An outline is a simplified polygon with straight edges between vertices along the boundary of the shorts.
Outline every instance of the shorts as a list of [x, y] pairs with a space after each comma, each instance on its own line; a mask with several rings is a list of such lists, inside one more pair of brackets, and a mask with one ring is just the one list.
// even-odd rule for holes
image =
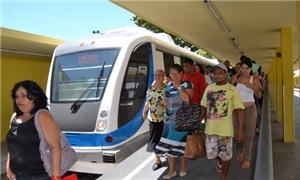
[[205, 143], [206, 147], [207, 158], [210, 159], [214, 159], [218, 157], [223, 161], [227, 161], [232, 159], [232, 153], [233, 155], [232, 148], [232, 144], [233, 138], [231, 137], [227, 137], [215, 135], [206, 135]]

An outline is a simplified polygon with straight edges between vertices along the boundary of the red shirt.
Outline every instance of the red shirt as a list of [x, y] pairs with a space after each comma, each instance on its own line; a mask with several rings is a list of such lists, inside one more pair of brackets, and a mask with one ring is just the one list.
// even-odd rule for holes
[[201, 99], [207, 85], [206, 86], [205, 76], [200, 73], [195, 71], [195, 72], [192, 73], [188, 75], [187, 73], [183, 74], [183, 80], [188, 81], [190, 81], [192, 83], [194, 90], [194, 94], [192, 98], [192, 104], [200, 104]]

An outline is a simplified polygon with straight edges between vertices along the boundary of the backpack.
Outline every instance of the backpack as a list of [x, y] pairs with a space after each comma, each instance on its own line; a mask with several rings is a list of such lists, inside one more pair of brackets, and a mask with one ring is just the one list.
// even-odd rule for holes
[[[46, 140], [43, 134], [39, 124], [39, 118], [38, 120], [39, 114], [40, 112], [44, 111], [49, 113], [49, 111], [45, 109], [41, 109], [36, 112], [34, 116], [34, 120], [35, 126], [39, 135], [40, 140], [40, 144], [39, 149], [41, 155], [41, 159], [43, 162], [44, 167], [46, 171], [51, 178], [52, 175], [52, 158], [51, 149]], [[65, 174], [75, 163], [77, 158], [76, 157], [75, 151], [71, 148], [64, 134], [60, 133], [61, 149], [61, 157], [60, 170], [60, 174], [61, 176]]]

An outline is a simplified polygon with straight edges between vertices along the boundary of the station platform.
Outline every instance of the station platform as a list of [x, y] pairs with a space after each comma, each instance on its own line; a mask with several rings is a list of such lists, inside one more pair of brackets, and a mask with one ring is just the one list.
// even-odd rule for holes
[[[146, 145], [119, 165], [118, 165], [112, 170], [97, 179], [99, 180], [146, 180], [161, 179], [167, 172], [167, 168], [168, 164], [165, 158], [163, 158], [163, 167], [155, 171], [152, 170], [152, 166], [155, 162], [155, 156], [151, 153], [146, 152]], [[188, 160], [188, 174], [184, 177], [179, 177], [180, 165], [180, 160], [181, 159], [177, 158], [176, 166], [177, 172], [177, 176], [171, 179], [187, 179], [194, 180], [192, 179], [203, 180], [219, 180], [219, 175], [216, 171], [217, 160], [209, 160], [205, 157], [200, 158], [195, 160]], [[236, 157], [234, 156], [229, 174], [229, 179], [244, 180], [248, 180], [253, 179], [253, 173], [254, 167], [248, 170], [244, 170], [241, 168], [236, 160]]]
[[[295, 143], [283, 143], [283, 125], [277, 122], [277, 117], [269, 102], [270, 112], [270, 120], [272, 139], [272, 144], [271, 151], [273, 159], [273, 167], [269, 167], [273, 170], [273, 178], [269, 179], [282, 180], [298, 180], [300, 176], [300, 171], [296, 171], [295, 167], [299, 166], [300, 162], [300, 156], [299, 152], [300, 148], [300, 121], [299, 116], [300, 102], [299, 89], [295, 89], [294, 97], [295, 119], [295, 123], [296, 139]], [[99, 180], [140, 180], [161, 179], [167, 172], [167, 162], [165, 161], [163, 167], [155, 171], [152, 170], [152, 166], [155, 162], [155, 158], [153, 154], [146, 152], [146, 145], [144, 147], [118, 165], [116, 167], [99, 178]], [[174, 179], [184, 179], [191, 180], [195, 179], [200, 180], [216, 180], [220, 179], [219, 175], [216, 171], [217, 160], [209, 160], [205, 157], [195, 160], [189, 160], [188, 165], [188, 175], [182, 178], [177, 175]], [[262, 166], [256, 166], [258, 143], [259, 135], [255, 135], [252, 153], [252, 167], [248, 170], [242, 169], [236, 159], [235, 147], [234, 150], [234, 156], [232, 161], [228, 179], [231, 180], [246, 180], [250, 179], [261, 180], [267, 180], [265, 179], [254, 175], [255, 169]], [[177, 160], [176, 167], [178, 173], [180, 169], [180, 160]], [[257, 117], [260, 118], [260, 113]]]
[[277, 122], [277, 118], [275, 112], [271, 110], [272, 139], [273, 157], [273, 164], [274, 180], [300, 180], [300, 172], [299, 168], [300, 162], [300, 103], [299, 88], [294, 93], [294, 107], [295, 129], [295, 143], [283, 143], [283, 125]]

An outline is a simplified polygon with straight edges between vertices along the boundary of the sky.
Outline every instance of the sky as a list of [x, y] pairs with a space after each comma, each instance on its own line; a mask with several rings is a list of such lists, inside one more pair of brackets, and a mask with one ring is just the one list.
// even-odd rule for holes
[[92, 36], [94, 30], [98, 30], [101, 32], [111, 29], [123, 27], [135, 26], [134, 22], [131, 20], [134, 15], [128, 11], [106, 0], [49, 0], [0, 0], [1, 2], [1, 27], [4, 27], [16, 30], [37, 34], [68, 41], [78, 40], [87, 37]]

